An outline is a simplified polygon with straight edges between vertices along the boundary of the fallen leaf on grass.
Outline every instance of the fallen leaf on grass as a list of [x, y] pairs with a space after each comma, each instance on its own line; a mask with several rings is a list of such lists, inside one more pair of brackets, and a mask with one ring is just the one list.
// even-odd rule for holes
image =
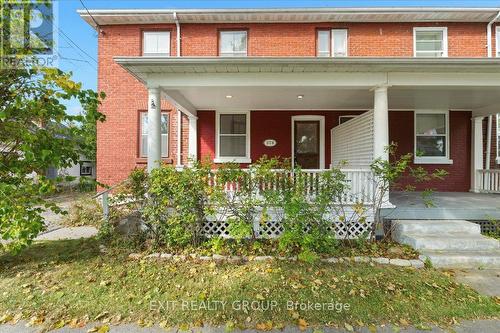
[[105, 333], [109, 332], [110, 329], [108, 325], [104, 325], [102, 326], [97, 326], [92, 328], [87, 331], [87, 333]]
[[298, 319], [298, 325], [300, 330], [302, 331], [306, 329], [307, 329], [308, 325], [308, 323], [303, 319]]
[[266, 321], [268, 322], [260, 323], [256, 324], [256, 328], [257, 330], [266, 331], [270, 331], [273, 327], [272, 322], [270, 321]]
[[354, 330], [353, 326], [347, 323], [345, 323], [344, 326], [347, 331], [351, 332], [355, 331]]

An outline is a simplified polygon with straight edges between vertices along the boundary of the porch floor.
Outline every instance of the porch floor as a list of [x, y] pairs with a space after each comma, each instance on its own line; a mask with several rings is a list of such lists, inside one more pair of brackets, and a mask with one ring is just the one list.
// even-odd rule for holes
[[397, 208], [388, 208], [382, 209], [382, 214], [385, 218], [390, 220], [395, 219], [450, 219], [479, 220], [500, 219], [500, 194], [484, 194], [464, 192], [436, 192], [431, 196], [435, 207], [426, 207], [422, 196], [422, 192], [390, 192], [390, 202]]

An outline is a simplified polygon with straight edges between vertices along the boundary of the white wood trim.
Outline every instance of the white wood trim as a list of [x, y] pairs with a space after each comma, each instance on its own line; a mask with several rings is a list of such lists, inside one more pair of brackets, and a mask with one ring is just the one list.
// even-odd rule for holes
[[500, 25], [498, 26], [496, 26], [495, 39], [495, 53], [496, 57], [500, 57]]
[[[142, 32], [142, 39], [143, 43], [142, 48], [142, 56], [147, 57], [158, 57], [156, 56], [170, 57], [171, 51], [171, 32], [168, 30], [146, 30]], [[155, 52], [147, 53], [145, 52], [146, 48], [146, 39], [145, 35], [148, 34], [158, 36], [163, 34], [167, 34], [168, 36], [168, 42], [167, 44], [168, 52], [165, 53], [161, 52]]]
[[325, 141], [325, 117], [318, 115], [297, 115], [291, 117], [291, 158], [292, 166], [294, 166], [294, 159], [295, 155], [294, 153], [295, 147], [294, 141], [295, 137], [294, 126], [295, 121], [319, 121], [320, 125], [320, 140], [319, 144], [320, 150], [320, 154], [319, 169], [325, 169], [325, 152], [326, 148]]
[[190, 159], [190, 163], [195, 160], [197, 159], [198, 150], [197, 143], [198, 136], [197, 131], [197, 117], [190, 116], [189, 119], [188, 145], [188, 158]]
[[442, 40], [443, 48], [443, 56], [441, 57], [448, 57], [448, 31], [447, 27], [414, 27], [413, 30], [413, 56], [417, 58], [416, 39], [416, 33], [419, 31], [441, 31], [443, 34], [443, 42]]
[[[250, 134], [251, 126], [250, 124], [251, 120], [251, 114], [250, 110], [216, 110], [215, 129], [215, 146], [216, 154], [214, 159], [214, 163], [226, 163], [230, 162], [241, 163], [251, 163], [251, 159], [250, 155], [251, 151], [251, 132]], [[242, 157], [243, 156], [233, 157], [223, 156], [221, 157], [219, 153], [220, 139], [220, 114], [246, 114], [246, 156]]]
[[[233, 57], [247, 56], [248, 54], [248, 31], [246, 30], [237, 29], [231, 30], [233, 29], [229, 30], [223, 30], [219, 31], [219, 37], [218, 35], [219, 45], [218, 44], [219, 49], [218, 51], [220, 57]], [[236, 53], [235, 54], [234, 49], [232, 53], [224, 53], [222, 50], [222, 45], [221, 40], [222, 42], [222, 35], [226, 33], [244, 33], [246, 42], [245, 43], [245, 50], [243, 54], [243, 51]]]
[[[413, 135], [414, 143], [414, 164], [453, 164], [453, 160], [450, 159], [450, 135], [449, 114], [449, 110], [431, 109], [418, 109], [414, 111], [414, 131]], [[446, 156], [442, 157], [438, 156], [417, 156], [417, 114], [445, 114], [446, 138]]]
[[[335, 28], [330, 30], [330, 56], [336, 58], [343, 57], [347, 57], [349, 56], [349, 52], [348, 48], [349, 44], [348, 39], [349, 41], [349, 34], [348, 29], [339, 29]], [[345, 41], [344, 45], [346, 52], [345, 50], [345, 55], [341, 56], [336, 56], [334, 50], [335, 50], [334, 37], [334, 32], [337, 32], [335, 31], [345, 33]]]

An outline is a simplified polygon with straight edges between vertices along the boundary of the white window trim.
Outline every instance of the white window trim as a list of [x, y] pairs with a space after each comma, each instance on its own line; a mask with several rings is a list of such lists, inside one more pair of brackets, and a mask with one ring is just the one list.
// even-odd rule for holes
[[413, 56], [417, 58], [416, 37], [416, 33], [419, 31], [442, 31], [443, 33], [443, 56], [441, 57], [448, 57], [448, 32], [447, 27], [414, 27], [413, 30]]
[[[251, 163], [250, 152], [251, 152], [250, 145], [251, 140], [250, 139], [250, 110], [217, 110], [216, 115], [215, 132], [216, 136], [215, 141], [216, 155], [214, 159], [214, 163], [228, 163], [232, 162], [237, 163]], [[225, 156], [221, 157], [220, 154], [220, 114], [246, 114], [246, 156], [242, 157], [241, 156], [233, 157]]]
[[[349, 38], [349, 34], [348, 29], [337, 29], [333, 28], [335, 29], [331, 29], [330, 34], [330, 51], [331, 55], [329, 56], [336, 58], [343, 58], [348, 57], [349, 53], [348, 47], [349, 43], [348, 42]], [[346, 52], [345, 55], [340, 55], [336, 56], [334, 50], [334, 31], [340, 31], [345, 32], [346, 37], [345, 42], [345, 48]]]
[[[142, 56], [145, 57], [170, 57], [171, 51], [172, 53], [171, 44], [171, 40], [172, 36], [171, 31], [167, 30], [152, 30], [154, 31], [148, 30], [144, 30], [146, 31], [142, 31]], [[158, 34], [161, 33], [168, 33], [168, 43], [169, 43], [168, 47], [169, 51], [168, 54], [163, 53], [159, 52], [155, 53], [145, 53], [146, 47], [145, 42], [146, 44], [146, 39], [144, 35], [148, 33]]]
[[500, 25], [496, 27], [495, 39], [496, 57], [500, 57]]
[[[496, 146], [497, 150], [496, 155], [496, 163], [499, 164], [500, 164], [500, 114], [499, 112], [496, 116], [496, 126], [497, 124], [496, 133]], [[498, 30], [500, 27], [497, 27]]]
[[341, 119], [344, 118], [355, 118], [359, 116], [360, 115], [341, 115], [340, 117], [339, 115], [338, 122], [339, 126], [341, 123]]
[[320, 154], [319, 169], [325, 169], [325, 152], [326, 148], [325, 143], [325, 117], [316, 115], [298, 115], [296, 116], [292, 116], [291, 127], [291, 159], [292, 165], [294, 168], [295, 152], [295, 121], [320, 121], [320, 143], [319, 141]]
[[[414, 110], [414, 133], [413, 137], [414, 141], [414, 164], [453, 164], [453, 160], [450, 159], [450, 137], [449, 114], [449, 110], [423, 109], [421, 110]], [[446, 138], [446, 156], [443, 157], [439, 156], [417, 156], [417, 114], [445, 114]]]
[[[319, 33], [322, 32], [328, 32], [329, 34], [328, 42], [329, 44], [329, 55], [327, 56], [320, 56], [319, 53], [319, 45], [316, 46], [316, 57], [325, 58], [329, 57], [338, 58], [344, 58], [349, 56], [349, 29], [337, 28], [334, 28], [330, 29], [321, 29], [317, 30], [316, 39], [318, 42], [319, 40]], [[342, 56], [335, 56], [334, 51], [334, 31], [342, 31], [346, 33], [345, 46], [346, 54]]]
[[[165, 155], [162, 155], [161, 158], [164, 159], [169, 157], [170, 133], [170, 116], [169, 112], [163, 112], [162, 110], [161, 115], [166, 115], [167, 127], [167, 133], [165, 134], [161, 134], [161, 136], [166, 136], [166, 151]], [[146, 111], [141, 111], [139, 117], [139, 158], [144, 159], [148, 158], [147, 157], [142, 150], [143, 140], [142, 135], [143, 137], [142, 128], [142, 118], [144, 114], [146, 115], [149, 113]], [[160, 144], [160, 149], [161, 147], [161, 142]], [[161, 117], [160, 120], [161, 122]]]
[[[244, 57], [248, 56], [248, 31], [246, 30], [240, 30], [237, 29], [233, 30], [227, 30], [219, 31], [219, 37], [218, 35], [219, 41], [219, 48], [218, 52], [220, 57]], [[244, 33], [246, 37], [246, 42], [245, 46], [246, 46], [244, 53], [242, 51], [240, 52], [222, 52], [222, 44], [221, 42], [223, 33]]]

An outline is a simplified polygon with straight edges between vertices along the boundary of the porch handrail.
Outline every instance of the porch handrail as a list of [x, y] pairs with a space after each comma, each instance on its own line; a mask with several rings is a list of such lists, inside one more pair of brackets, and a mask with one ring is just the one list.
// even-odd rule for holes
[[[373, 203], [373, 199], [375, 194], [375, 185], [373, 172], [368, 168], [348, 168], [339, 170], [345, 174], [349, 186], [347, 191], [343, 195], [341, 199], [342, 203], [352, 204], [361, 202], [367, 205]], [[301, 171], [305, 194], [308, 196], [314, 197], [319, 191], [321, 173], [328, 171], [328, 169], [305, 169]], [[287, 175], [294, 177], [295, 171], [284, 169], [274, 169], [270, 170], [276, 174], [276, 178], [265, 183], [259, 184], [258, 192], [265, 189], [278, 189], [281, 185], [279, 175]], [[227, 182], [224, 186], [224, 190], [229, 193], [238, 191], [241, 184], [237, 182]], [[214, 179], [211, 180], [215, 186], [217, 182], [217, 170], [214, 168]], [[245, 172], [249, 172], [251, 169], [241, 169]]]
[[480, 169], [476, 171], [476, 186], [477, 186], [476, 190], [482, 193], [500, 193], [500, 169]]

